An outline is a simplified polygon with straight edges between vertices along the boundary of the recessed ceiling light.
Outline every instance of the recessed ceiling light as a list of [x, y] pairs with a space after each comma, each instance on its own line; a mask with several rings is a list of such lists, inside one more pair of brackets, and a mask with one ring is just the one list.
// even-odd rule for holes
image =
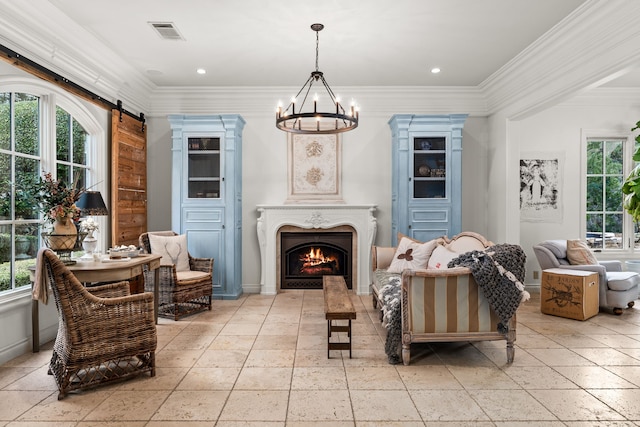
[[436, 74], [440, 73], [441, 69], [437, 67], [435, 67], [431, 69], [431, 73]]
[[202, 74], [200, 75], [206, 74], [206, 70], [203, 68], [199, 68], [195, 71], [199, 74]]

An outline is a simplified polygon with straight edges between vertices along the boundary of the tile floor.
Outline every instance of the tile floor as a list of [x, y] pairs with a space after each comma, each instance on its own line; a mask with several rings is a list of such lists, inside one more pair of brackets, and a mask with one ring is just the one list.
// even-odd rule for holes
[[519, 309], [515, 362], [507, 366], [504, 341], [413, 345], [411, 366], [388, 365], [384, 351], [384, 334], [368, 296], [353, 296], [359, 316], [354, 324], [354, 358], [349, 360], [347, 351], [334, 351], [328, 360], [322, 291], [287, 291], [274, 297], [247, 295], [236, 301], [214, 301], [214, 310], [179, 321], [161, 320], [158, 330], [157, 374], [74, 394], [59, 402], [53, 379], [46, 374], [51, 344], [36, 354], [26, 354], [0, 366], [0, 426], [327, 426], [454, 426], [469, 425], [492, 426], [623, 426], [640, 425], [640, 309], [629, 309], [621, 316], [604, 313], [584, 322], [540, 314], [538, 294]]

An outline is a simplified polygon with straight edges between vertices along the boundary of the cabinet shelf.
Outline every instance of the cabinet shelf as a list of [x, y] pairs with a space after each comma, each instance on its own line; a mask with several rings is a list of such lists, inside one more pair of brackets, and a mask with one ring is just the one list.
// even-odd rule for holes
[[188, 180], [190, 182], [208, 182], [217, 181], [215, 182], [222, 180], [218, 177], [189, 177]]
[[188, 150], [188, 154], [191, 155], [191, 154], [198, 155], [217, 154], [219, 155], [220, 154], [220, 150], [208, 150], [202, 149], [204, 150]]

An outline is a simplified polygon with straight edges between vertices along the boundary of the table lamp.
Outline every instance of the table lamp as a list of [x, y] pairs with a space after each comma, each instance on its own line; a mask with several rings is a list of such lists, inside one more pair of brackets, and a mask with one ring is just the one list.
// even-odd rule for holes
[[[76, 207], [80, 209], [80, 216], [84, 217], [102, 215], [108, 215], [108, 211], [104, 201], [99, 191], [85, 191], [76, 203]], [[87, 259], [93, 259], [93, 253], [97, 247], [97, 239], [93, 234], [93, 230], [87, 230], [87, 236], [83, 239], [82, 244], [85, 254], [82, 258]]]

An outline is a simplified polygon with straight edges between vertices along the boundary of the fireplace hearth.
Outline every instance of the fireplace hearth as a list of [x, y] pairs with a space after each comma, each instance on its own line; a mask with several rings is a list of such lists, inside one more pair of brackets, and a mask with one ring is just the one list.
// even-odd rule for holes
[[322, 275], [338, 275], [343, 276], [348, 288], [352, 289], [352, 232], [314, 232], [281, 232], [281, 251], [281, 289], [322, 289]]

